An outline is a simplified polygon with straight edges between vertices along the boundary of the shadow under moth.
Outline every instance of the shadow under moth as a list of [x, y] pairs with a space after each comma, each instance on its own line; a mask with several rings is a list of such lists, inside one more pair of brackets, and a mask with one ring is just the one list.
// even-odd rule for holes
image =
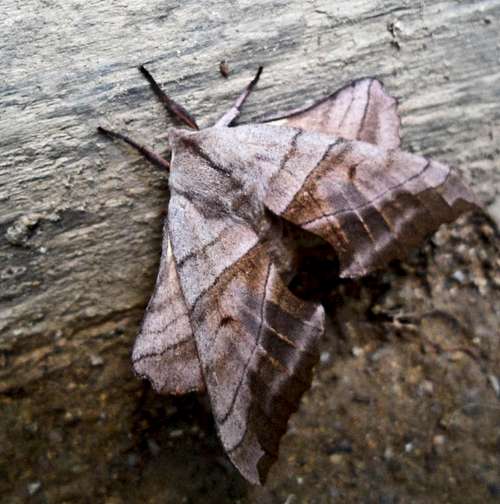
[[155, 289], [147, 307], [132, 357], [135, 373], [148, 379], [158, 393], [183, 394], [194, 391], [208, 393], [220, 440], [229, 458], [248, 482], [263, 483], [272, 464], [277, 459], [280, 440], [285, 433], [290, 415], [297, 410], [302, 394], [311, 387], [313, 368], [319, 359], [318, 344], [324, 330], [324, 309], [320, 303], [299, 298], [288, 288], [300, 251], [285, 229], [287, 224], [327, 243], [336, 256], [340, 278], [359, 278], [403, 256], [443, 223], [455, 220], [461, 213], [475, 207], [475, 198], [452, 169], [441, 163], [400, 150], [400, 120], [395, 99], [389, 96], [378, 79], [365, 78], [357, 80], [312, 106], [263, 123], [230, 127], [260, 75], [262, 68], [233, 105], [214, 126], [200, 130], [191, 114], [165, 94], [144, 67], [139, 68], [166, 109], [190, 129], [171, 128], [167, 133], [172, 155], [169, 161], [125, 135], [99, 127], [100, 132], [127, 142], [155, 164], [169, 170], [170, 198], [163, 233], [162, 253]]

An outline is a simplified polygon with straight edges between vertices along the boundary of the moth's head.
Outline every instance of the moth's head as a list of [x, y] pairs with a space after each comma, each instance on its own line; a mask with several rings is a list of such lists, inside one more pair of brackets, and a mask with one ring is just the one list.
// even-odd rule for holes
[[167, 130], [167, 137], [171, 154], [171, 174], [175, 171], [174, 166], [180, 166], [173, 160], [187, 155], [191, 160], [191, 164], [198, 154], [200, 142], [203, 138], [203, 133], [200, 138], [201, 131], [197, 130], [181, 129], [172, 127]]
[[175, 150], [175, 147], [182, 143], [189, 142], [193, 136], [199, 132], [196, 130], [192, 130], [172, 127], [167, 129], [167, 138], [170, 146], [172, 150]]

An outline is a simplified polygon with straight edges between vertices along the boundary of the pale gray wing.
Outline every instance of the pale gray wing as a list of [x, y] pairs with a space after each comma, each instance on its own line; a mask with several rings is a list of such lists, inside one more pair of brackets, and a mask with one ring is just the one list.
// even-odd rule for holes
[[181, 291], [176, 266], [168, 233], [168, 227], [166, 223], [164, 229], [162, 253], [155, 289], [146, 309], [140, 333], [137, 338], [133, 350], [132, 359], [135, 372], [140, 376], [149, 379], [154, 389], [160, 393], [171, 394], [182, 394], [193, 391], [203, 391], [205, 388], [188, 312]]

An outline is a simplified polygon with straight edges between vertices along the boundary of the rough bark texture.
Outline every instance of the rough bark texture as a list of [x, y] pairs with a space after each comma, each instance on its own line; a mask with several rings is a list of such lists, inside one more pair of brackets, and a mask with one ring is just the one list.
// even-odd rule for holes
[[[126, 4], [115, 2], [7, 2], [3, 6], [1, 48], [0, 275], [0, 498], [8, 502], [174, 502], [494, 502], [500, 497], [500, 455], [499, 240], [494, 220], [500, 221], [499, 152], [500, 124], [500, 1], [337, 1], [157, 1]], [[157, 396], [132, 375], [129, 354], [158, 267], [162, 215], [168, 195], [166, 177], [126, 148], [99, 138], [94, 131], [99, 122], [130, 132], [162, 151], [167, 127], [171, 124], [135, 67], [144, 62], [169, 92], [195, 113], [202, 126], [212, 123], [262, 63], [266, 69], [241, 121], [294, 108], [362, 75], [377, 75], [402, 102], [404, 148], [460, 166], [495, 220], [476, 214], [444, 229], [408, 261], [362, 282], [344, 282], [334, 287], [327, 309], [332, 321], [315, 384], [296, 416], [265, 489], [256, 489], [246, 485], [223, 458], [208, 414], [195, 396], [175, 399]], [[230, 66], [230, 78], [222, 79], [217, 65], [224, 58]]]

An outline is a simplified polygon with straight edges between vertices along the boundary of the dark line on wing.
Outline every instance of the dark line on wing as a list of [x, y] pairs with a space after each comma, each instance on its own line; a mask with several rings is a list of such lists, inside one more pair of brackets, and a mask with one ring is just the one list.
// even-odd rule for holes
[[[279, 440], [286, 432], [286, 427], [288, 422], [284, 425], [279, 421], [274, 419], [265, 412], [258, 402], [256, 402], [253, 404], [262, 415], [263, 416], [268, 419], [270, 423], [276, 425], [279, 429], [283, 429], [285, 431], [280, 435]], [[250, 424], [248, 417], [240, 440], [231, 447], [226, 449], [226, 453], [232, 453], [243, 445], [247, 434]], [[259, 443], [259, 447], [265, 451], [266, 453], [274, 458], [277, 458], [278, 452], [274, 454], [272, 453], [262, 445], [257, 432], [257, 438]]]
[[[376, 249], [377, 248], [377, 244], [372, 234], [372, 232], [367, 223], [359, 213], [355, 210], [352, 212], [356, 213], [359, 223], [360, 223], [369, 239]], [[365, 195], [360, 191], [354, 182], [351, 182], [353, 190], [357, 196], [365, 200], [364, 206], [369, 203], [366, 199]], [[339, 185], [338, 191], [347, 202], [349, 199], [345, 193]], [[356, 164], [351, 166], [357, 167], [358, 165]]]
[[292, 155], [295, 155], [297, 149], [296, 146], [298, 138], [304, 131], [302, 129], [298, 129], [294, 136], [291, 138], [290, 146], [285, 154], [282, 159], [279, 167], [272, 177], [272, 180], [275, 180], [280, 174], [283, 171], [290, 174], [293, 178], [297, 179], [294, 173], [289, 169], [286, 166]]
[[[416, 227], [406, 218], [400, 219], [399, 215], [392, 223], [383, 212], [384, 208], [383, 206], [378, 208], [373, 205], [376, 211], [382, 218], [394, 239], [395, 246], [398, 251], [398, 254], [403, 254], [404, 246], [400, 241], [401, 236], [396, 227], [399, 226], [401, 231], [405, 225], [410, 225], [416, 233], [417, 231]], [[420, 207], [431, 217], [432, 217], [428, 208], [420, 202], [418, 198], [413, 193], [407, 193], [410, 198], [415, 202], [415, 207]], [[403, 217], [405, 213], [397, 200], [395, 200], [388, 203], [399, 210]], [[393, 165], [393, 159], [391, 155], [390, 165]]]
[[355, 211], [366, 208], [372, 205], [372, 203], [378, 200], [388, 193], [389, 193], [397, 189], [418, 178], [425, 173], [428, 169], [431, 163], [432, 162], [428, 161], [427, 162], [423, 169], [419, 172], [406, 179], [402, 182], [396, 185], [389, 188], [378, 195], [367, 203], [353, 207], [345, 208], [337, 210], [334, 212], [329, 213], [301, 223], [301, 225], [308, 225], [313, 223], [324, 218], [333, 217], [340, 214]]
[[199, 295], [195, 299], [192, 303], [190, 310], [191, 315], [192, 314], [197, 304], [203, 296], [213, 288], [219, 281], [222, 276], [230, 269], [234, 267], [240, 261], [248, 255], [257, 247], [260, 245], [260, 241], [257, 241], [253, 246], [248, 249], [245, 253], [223, 269], [217, 276], [211, 284], [201, 291]]
[[[267, 382], [265, 382], [257, 376], [255, 376], [257, 381], [270, 391], [269, 393], [272, 394], [273, 398], [275, 397], [287, 404], [290, 408], [287, 420], [283, 422], [270, 416], [263, 408], [258, 400], [251, 403], [251, 406], [256, 408], [259, 412], [273, 424], [284, 430], [279, 437], [280, 439], [286, 432], [286, 428], [288, 424], [291, 414], [297, 411], [300, 403], [300, 399], [294, 402], [290, 401], [287, 397], [279, 393], [277, 394], [273, 394]], [[250, 408], [249, 408], [243, 433], [239, 441], [230, 448], [226, 450], [228, 454], [236, 450], [243, 444], [250, 425], [249, 418], [250, 412]], [[284, 366], [283, 366], [290, 378], [295, 379], [308, 390], [311, 386], [312, 380], [310, 382], [306, 382], [297, 379], [297, 377], [293, 374]], [[260, 446], [268, 453], [269, 453], [261, 444]], [[257, 438], [259, 433], [257, 431]]]
[[[245, 440], [246, 435], [248, 430], [248, 426], [249, 424], [247, 420], [242, 438], [232, 447], [226, 450], [227, 455], [228, 454], [232, 453], [242, 446]], [[259, 444], [259, 448], [263, 450], [267, 455], [275, 460], [277, 459], [278, 452], [274, 454], [261, 444], [261, 440], [258, 439]], [[268, 415], [264, 413], [260, 407], [261, 412], [266, 418], [271, 419]], [[280, 440], [284, 434], [284, 433], [280, 436]]]
[[[192, 322], [190, 315], [190, 312], [186, 313], [188, 324], [191, 329], [191, 337], [194, 343], [194, 349], [199, 367], [201, 380], [206, 390], [207, 386], [203, 370], [202, 361], [200, 357], [200, 353], [198, 347]], [[174, 264], [175, 272], [184, 304], [186, 311], [188, 311], [188, 304], [187, 304], [183, 286], [177, 268], [177, 263], [175, 257], [175, 253], [174, 246], [175, 245], [171, 244], [172, 250], [172, 259]], [[170, 226], [168, 230], [170, 237]]]
[[165, 348], [159, 352], [152, 352], [142, 355], [136, 359], [132, 361], [134, 365], [135, 364], [147, 358], [154, 357], [158, 357], [164, 355], [169, 352], [175, 349], [188, 343], [194, 343], [192, 336], [191, 334], [188, 338], [179, 341]]
[[304, 130], [298, 130], [294, 135], [291, 140], [290, 145], [288, 149], [280, 163], [279, 170], [275, 173], [279, 173], [284, 167], [292, 156], [295, 155], [297, 148], [297, 144], [298, 138], [302, 135], [303, 131]]
[[160, 328], [149, 331], [146, 331], [152, 334], [158, 334], [163, 332], [169, 328], [170, 326], [174, 324], [182, 318], [182, 317], [188, 315], [185, 313], [183, 313], [179, 315], [170, 320]]
[[238, 441], [230, 448], [225, 448], [226, 452], [228, 455], [236, 450], [244, 443], [246, 435], [248, 431], [249, 423], [247, 418], [247, 421], [244, 427], [243, 433], [239, 441]]
[[[263, 352], [262, 352], [265, 357], [270, 363], [273, 368], [279, 370], [279, 372], [284, 374], [291, 380], [295, 381], [303, 386], [309, 387], [310, 383], [302, 379], [294, 371], [296, 370], [291, 370], [284, 364], [275, 357], [271, 355], [272, 354], [262, 347]], [[291, 364], [297, 365], [297, 362]], [[300, 353], [298, 356], [300, 360]]]
[[221, 217], [219, 215], [226, 215], [228, 211], [223, 202], [214, 198], [210, 199], [205, 198], [201, 198], [197, 195], [192, 194], [189, 190], [183, 190], [178, 188], [174, 188], [173, 191], [176, 195], [180, 195], [191, 205], [207, 220], [215, 220]]
[[[268, 330], [277, 340], [282, 342], [291, 348], [300, 353], [313, 357], [316, 355], [307, 349], [307, 347], [300, 346], [278, 331], [266, 322], [264, 322], [266, 330]], [[304, 328], [317, 330], [316, 326], [294, 316], [288, 312], [281, 310], [283, 314], [293, 320], [294, 324], [302, 325]], [[238, 303], [240, 311], [246, 313], [247, 315], [254, 316], [254, 312], [247, 307], [244, 303]], [[220, 331], [223, 327], [219, 321], [217, 330], [214, 336], [214, 345], [217, 340]], [[243, 325], [239, 319], [234, 319], [234, 321]], [[260, 347], [266, 352], [265, 347]], [[287, 369], [286, 366], [282, 365]]]
[[255, 354], [257, 347], [259, 346], [262, 335], [262, 331], [264, 323], [264, 312], [266, 300], [267, 290], [272, 264], [270, 261], [267, 268], [266, 278], [265, 280], [260, 309], [260, 322], [256, 340], [252, 350], [251, 354], [247, 360], [232, 398], [231, 403], [225, 415], [219, 420], [222, 425], [228, 418], [232, 412], [240, 389], [246, 376], [249, 365]]
[[366, 119], [367, 114], [369, 107], [371, 95], [371, 91], [373, 84], [373, 79], [369, 84], [367, 92], [367, 97], [365, 105], [361, 122], [356, 135], [356, 139], [359, 139], [360, 134], [363, 130]]
[[265, 116], [259, 120], [259, 123], [267, 123], [280, 120], [284, 120], [302, 115], [312, 110], [328, 101], [334, 102], [342, 92], [346, 91], [349, 88], [355, 88], [360, 83], [366, 80], [378, 80], [371, 77], [361, 77], [350, 82], [339, 89], [338, 89], [333, 93], [316, 100], [303, 107], [293, 109], [283, 114], [271, 116]]
[[194, 257], [199, 254], [205, 254], [206, 250], [218, 242], [225, 231], [227, 231], [227, 228], [224, 228], [215, 238], [201, 246], [201, 247], [189, 253], [178, 262], [177, 265], [181, 269], [186, 262]]
[[[349, 250], [349, 245], [350, 241], [345, 235], [342, 231], [342, 229], [338, 230], [328, 218], [328, 214], [325, 214], [320, 203], [311, 192], [304, 189], [304, 191], [309, 197], [312, 202], [315, 206], [317, 211], [320, 215], [320, 217], [317, 217], [311, 221], [313, 222], [317, 220], [324, 219], [328, 222], [330, 229], [334, 236], [338, 237], [342, 247], [343, 252]], [[297, 222], [295, 223], [302, 227], [310, 222]], [[353, 259], [357, 262], [357, 259]]]
[[[432, 187], [427, 188], [426, 191], [428, 190], [435, 189], [438, 196], [443, 200], [444, 204], [450, 208], [452, 208], [452, 206], [448, 203], [439, 189], [443, 188], [447, 183], [451, 175], [453, 170], [448, 166], [447, 165], [448, 170], [444, 179], [439, 185]], [[428, 208], [423, 201], [422, 203], [426, 208], [428, 211], [430, 215], [432, 215], [432, 211], [428, 209]]]
[[[282, 215], [286, 214], [287, 211], [294, 201], [298, 193], [301, 191], [315, 171], [321, 164], [329, 155], [334, 147], [339, 143], [343, 142], [343, 140], [339, 138], [333, 142], [328, 145], [324, 152], [322, 156], [317, 162], [307, 175], [303, 181], [299, 190], [295, 193], [286, 207], [281, 214]], [[341, 155], [343, 151], [338, 154]]]
[[266, 323], [266, 326], [270, 331], [278, 340], [283, 342], [290, 347], [294, 349], [299, 351], [303, 351], [308, 354], [308, 352], [304, 350], [286, 336], [282, 334], [271, 326]]
[[[188, 137], [183, 137], [182, 142], [185, 147], [189, 149], [197, 156], [201, 158], [214, 170], [235, 181], [236, 181], [233, 177], [232, 171], [215, 163], [205, 151], [201, 148], [199, 144], [193, 141]], [[239, 186], [240, 185], [238, 181]]]
[[[284, 430], [279, 436], [280, 440], [286, 432], [286, 428], [289, 422], [289, 418], [283, 423], [267, 414], [258, 401], [254, 401], [252, 404], [259, 412], [273, 424]], [[247, 416], [242, 436], [238, 442], [230, 448], [225, 450], [228, 454], [231, 453], [240, 447], [244, 441], [250, 425], [251, 425]], [[290, 401], [285, 397], [278, 394], [279, 399], [290, 406], [290, 415], [298, 410], [299, 400], [296, 404]], [[269, 389], [268, 385], [262, 380], [257, 380], [264, 386]], [[266, 448], [261, 445], [259, 439], [259, 445], [266, 453], [271, 454], [266, 449]], [[307, 383], [309, 389], [312, 383]], [[259, 433], [257, 431], [257, 438]], [[250, 409], [248, 413], [250, 414]]]
[[339, 124], [339, 130], [342, 128], [345, 121], [351, 109], [354, 102], [355, 96], [356, 85], [353, 81], [351, 84], [352, 91], [351, 100]]

